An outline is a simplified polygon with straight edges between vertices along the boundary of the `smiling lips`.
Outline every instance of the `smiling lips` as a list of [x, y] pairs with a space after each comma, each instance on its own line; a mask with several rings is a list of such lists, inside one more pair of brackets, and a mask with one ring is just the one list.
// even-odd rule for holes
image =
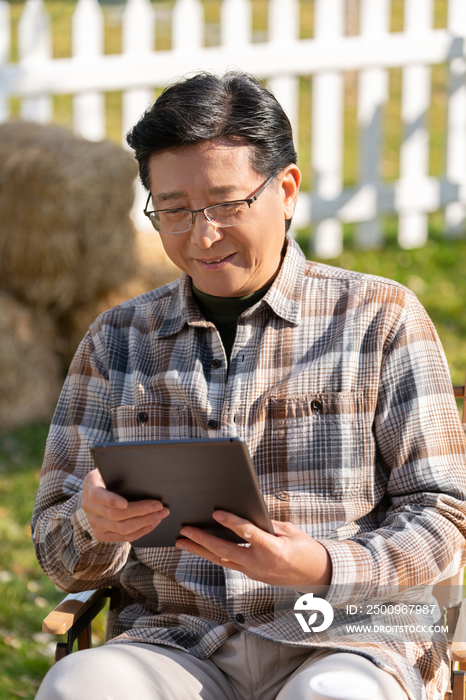
[[230, 260], [234, 254], [230, 254], [221, 258], [209, 260], [199, 259], [195, 259], [199, 264], [210, 269], [216, 269], [226, 263], [230, 261]]

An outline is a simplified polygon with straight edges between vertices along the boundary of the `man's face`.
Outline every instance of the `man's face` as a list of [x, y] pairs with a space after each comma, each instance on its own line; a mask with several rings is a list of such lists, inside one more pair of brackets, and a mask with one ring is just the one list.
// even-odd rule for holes
[[[285, 236], [285, 220], [292, 216], [300, 182], [300, 172], [294, 164], [283, 169], [251, 206], [249, 221], [238, 226], [218, 227], [207, 221], [202, 213], [195, 214], [191, 230], [180, 234], [160, 234], [165, 251], [174, 264], [189, 275], [198, 289], [210, 295], [228, 297], [242, 296], [257, 291], [275, 278], [281, 263], [281, 253]], [[266, 180], [250, 167], [250, 147], [220, 141], [203, 143], [198, 146], [168, 149], [153, 155], [150, 160], [151, 191], [154, 209], [186, 208], [195, 210], [227, 201], [251, 198]]]

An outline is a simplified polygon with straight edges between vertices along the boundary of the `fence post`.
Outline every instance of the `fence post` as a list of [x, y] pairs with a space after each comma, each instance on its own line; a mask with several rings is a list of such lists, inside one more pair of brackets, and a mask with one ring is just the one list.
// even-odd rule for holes
[[[291, 41], [299, 39], [299, 3], [295, 0], [269, 0], [268, 31], [268, 40], [276, 46], [277, 53], [287, 50], [286, 45]], [[270, 78], [268, 82], [270, 87], [285, 111], [292, 125], [295, 143], [298, 143], [298, 116], [299, 94], [299, 78], [289, 75], [282, 75]]]
[[[382, 109], [388, 98], [388, 75], [386, 69], [373, 67], [364, 70], [359, 73], [358, 96], [358, 121], [360, 133], [361, 185], [367, 192], [367, 197], [373, 204], [373, 218], [368, 221], [360, 222], [356, 229], [356, 240], [360, 247], [371, 248], [379, 246], [382, 242], [382, 234], [380, 220], [377, 216], [377, 204], [379, 177], [378, 167], [380, 162], [381, 142]], [[360, 31], [361, 35], [376, 41], [389, 31], [390, 11], [389, 0], [361, 0], [360, 13]]]
[[[44, 8], [43, 0], [27, 0], [18, 27], [18, 40], [20, 61], [26, 63], [36, 63], [49, 60], [52, 56], [51, 42], [50, 19]], [[21, 119], [36, 121], [42, 123], [50, 122], [52, 118], [52, 101], [49, 95], [39, 95], [23, 99], [21, 106]]]
[[[397, 187], [400, 200], [399, 227], [398, 240], [401, 247], [410, 248], [424, 245], [427, 239], [428, 220], [425, 212], [418, 209], [410, 200], [415, 199], [417, 191], [424, 186], [428, 173], [429, 137], [426, 125], [426, 115], [430, 105], [430, 86], [431, 70], [429, 66], [418, 64], [406, 66], [403, 70], [401, 111], [404, 130], [400, 153], [400, 180]], [[405, 0], [405, 32], [408, 39], [430, 29], [432, 25], [433, 11], [433, 0]]]
[[[0, 67], [8, 62], [10, 55], [10, 4], [4, 0], [0, 0]], [[0, 123], [7, 120], [9, 113], [9, 104], [7, 95], [2, 92], [2, 87], [0, 82]]]
[[220, 34], [220, 41], [221, 45], [230, 47], [243, 46], [251, 43], [252, 39], [252, 9], [250, 0], [224, 0], [221, 5]]
[[[173, 50], [181, 52], [189, 52], [189, 50], [198, 48], [202, 46], [204, 41], [204, 14], [202, 5], [199, 0], [177, 0], [173, 10], [172, 21], [172, 46]], [[192, 66], [190, 70], [195, 70], [197, 66]]]
[[[464, 199], [466, 192], [466, 57], [462, 57], [457, 57], [451, 60], [450, 64], [448, 108], [448, 121], [446, 155], [446, 178], [463, 188], [463, 201], [451, 202], [446, 206], [445, 215], [446, 232], [451, 236], [464, 234], [466, 218], [466, 205]], [[450, 0], [448, 11], [448, 28], [453, 35], [461, 37], [463, 41], [463, 55], [466, 50], [466, 0]]]
[[[91, 70], [94, 60], [103, 54], [103, 15], [97, 0], [79, 0], [72, 19], [72, 52], [74, 58], [82, 63], [82, 72]], [[73, 125], [75, 132], [88, 139], [97, 141], [105, 137], [105, 108], [104, 97], [102, 93], [90, 91], [75, 95], [73, 101]]]
[[[343, 109], [343, 74], [335, 72], [327, 72], [316, 75], [313, 80], [312, 135], [312, 162], [315, 175], [315, 191], [318, 197], [325, 199], [332, 199], [340, 193], [342, 186]], [[314, 33], [316, 42], [335, 44], [343, 34], [344, 20], [344, 9], [343, 0], [316, 0], [314, 21], [315, 25]], [[342, 224], [335, 218], [327, 218], [316, 224], [315, 231], [314, 249], [317, 255], [324, 258], [335, 257], [342, 252]]]
[[[150, 0], [128, 0], [123, 13], [122, 26], [122, 50], [124, 54], [130, 56], [147, 54], [154, 50], [155, 38], [155, 24], [156, 16]], [[143, 113], [153, 102], [154, 90], [143, 88], [124, 91], [122, 98], [122, 136], [123, 146], [128, 149], [125, 136], [131, 127], [135, 125]], [[134, 185], [135, 197], [132, 210], [133, 223], [138, 231], [154, 232], [152, 226], [143, 211], [147, 195], [138, 177]]]
[[[156, 16], [150, 0], [128, 0], [123, 13], [122, 24], [122, 50], [125, 55], [130, 56], [147, 54], [154, 50], [155, 36], [155, 20]], [[122, 108], [123, 145], [126, 146], [125, 135], [130, 128], [136, 123], [142, 114], [153, 101], [153, 90], [141, 88], [125, 91], [123, 95]]]

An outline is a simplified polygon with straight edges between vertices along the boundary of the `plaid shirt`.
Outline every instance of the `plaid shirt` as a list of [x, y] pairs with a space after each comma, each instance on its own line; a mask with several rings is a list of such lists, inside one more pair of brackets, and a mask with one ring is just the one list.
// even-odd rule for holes
[[[357, 619], [345, 614], [346, 606], [400, 600], [401, 590], [426, 591], [428, 586], [453, 574], [465, 562], [466, 502], [465, 437], [459, 421], [444, 353], [432, 324], [413, 293], [395, 282], [307, 261], [296, 244], [290, 240], [276, 281], [262, 299], [240, 316], [229, 368], [220, 337], [213, 324], [203, 318], [193, 298], [188, 276], [106, 311], [94, 322], [75, 355], [51, 426], [33, 521], [33, 538], [42, 568], [62, 588], [69, 591], [96, 588], [118, 581], [136, 601], [119, 616], [116, 641], [156, 642], [180, 648], [206, 659], [236, 630], [245, 630], [262, 638], [296, 646], [325, 647], [361, 653], [396, 676], [412, 698], [443, 698], [449, 670], [443, 634], [410, 637], [378, 631], [350, 634], [344, 625]], [[290, 521], [326, 545], [334, 568], [326, 600], [335, 608], [335, 621], [326, 632], [304, 634], [293, 614], [290, 592], [261, 583], [174, 548], [134, 548], [126, 543], [109, 544], [96, 541], [81, 505], [82, 479], [93, 466], [88, 446], [102, 442], [236, 436], [246, 439], [271, 518]], [[137, 420], [140, 412], [148, 413], [144, 423]]]

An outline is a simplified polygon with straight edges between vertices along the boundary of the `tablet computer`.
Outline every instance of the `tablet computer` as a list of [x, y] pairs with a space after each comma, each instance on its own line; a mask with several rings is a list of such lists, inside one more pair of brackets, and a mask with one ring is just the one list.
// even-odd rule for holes
[[159, 547], [174, 546], [183, 525], [192, 525], [231, 542], [244, 542], [237, 535], [214, 520], [211, 514], [218, 509], [225, 510], [250, 521], [267, 532], [274, 534], [272, 524], [263, 498], [246, 444], [243, 440], [236, 438], [213, 439], [106, 443], [93, 446], [91, 452], [96, 466], [101, 473], [106, 487], [131, 501], [153, 498], [159, 500], [170, 510], [170, 514], [153, 531], [131, 543], [136, 547]]

